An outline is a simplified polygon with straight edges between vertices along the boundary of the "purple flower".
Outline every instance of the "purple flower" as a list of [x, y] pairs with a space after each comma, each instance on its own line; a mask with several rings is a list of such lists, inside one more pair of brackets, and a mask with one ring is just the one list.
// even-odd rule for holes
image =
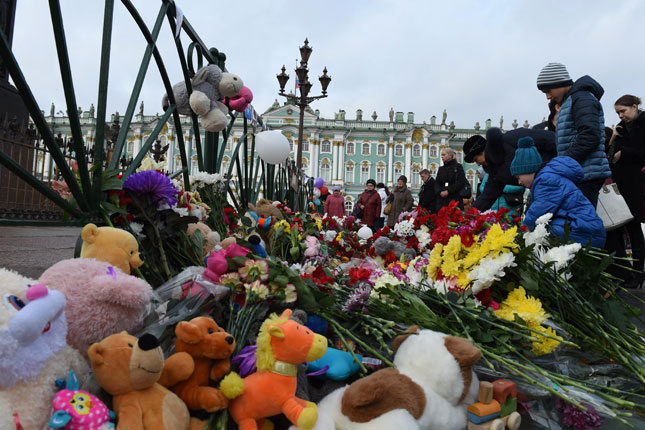
[[147, 170], [132, 174], [124, 181], [123, 188], [148, 199], [149, 202], [166, 203], [172, 207], [178, 202], [176, 196], [177, 191], [173, 186], [169, 178], [165, 175], [159, 172], [152, 170]]
[[366, 305], [370, 295], [371, 289], [368, 285], [363, 285], [358, 287], [350, 294], [346, 303], [341, 309], [345, 312], [351, 312], [357, 310], [359, 307], [362, 312], [367, 312], [367, 308]]
[[598, 428], [603, 424], [604, 420], [592, 406], [588, 404], [582, 404], [588, 411], [584, 411], [569, 403], [559, 398], [556, 401], [556, 408], [561, 412], [563, 417], [562, 422], [564, 425], [575, 430], [594, 430]]
[[255, 354], [257, 349], [257, 345], [250, 345], [242, 349], [239, 354], [232, 358], [231, 362], [239, 365], [239, 372], [240, 376], [244, 377], [250, 375], [256, 371], [256, 358]]

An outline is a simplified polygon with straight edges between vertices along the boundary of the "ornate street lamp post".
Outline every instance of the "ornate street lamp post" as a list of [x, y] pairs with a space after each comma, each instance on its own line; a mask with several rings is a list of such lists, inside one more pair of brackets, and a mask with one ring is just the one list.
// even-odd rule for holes
[[328, 74], [325, 66], [322, 76], [318, 76], [322, 89], [322, 95], [316, 96], [309, 96], [312, 85], [308, 78], [308, 60], [312, 52], [312, 50], [307, 39], [305, 39], [304, 45], [299, 48], [301, 57], [300, 66], [295, 69], [295, 71], [299, 84], [300, 95], [289, 94], [285, 94], [284, 90], [289, 77], [286, 73], [286, 67], [283, 65], [281, 72], [277, 77], [280, 87], [280, 95], [294, 102], [299, 108], [299, 127], [296, 160], [296, 165], [298, 180], [297, 179], [296, 202], [296, 210], [300, 209], [299, 207], [302, 170], [302, 144], [304, 129], [304, 112], [306, 107], [315, 100], [327, 97], [327, 88], [332, 79]]

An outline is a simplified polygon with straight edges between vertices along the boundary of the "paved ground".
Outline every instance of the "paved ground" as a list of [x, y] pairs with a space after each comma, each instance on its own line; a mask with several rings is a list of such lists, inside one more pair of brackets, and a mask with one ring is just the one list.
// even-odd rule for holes
[[48, 268], [59, 261], [73, 257], [76, 241], [81, 232], [81, 227], [0, 227], [0, 266], [14, 270], [26, 277], [37, 279]]

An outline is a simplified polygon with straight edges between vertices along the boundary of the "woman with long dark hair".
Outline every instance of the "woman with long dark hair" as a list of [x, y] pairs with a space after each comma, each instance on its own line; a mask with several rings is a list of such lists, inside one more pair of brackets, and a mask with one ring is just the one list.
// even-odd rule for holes
[[641, 222], [643, 198], [643, 189], [645, 182], [642, 169], [645, 164], [645, 113], [638, 108], [641, 103], [641, 98], [631, 95], [624, 95], [615, 101], [615, 110], [621, 121], [615, 128], [609, 144], [609, 160], [612, 171], [612, 177], [629, 208], [634, 218], [626, 227], [632, 247], [633, 268], [639, 272], [632, 275], [632, 279], [626, 281], [626, 286], [632, 288], [639, 287], [645, 278], [643, 276], [643, 269], [645, 262], [645, 241], [641, 227]]

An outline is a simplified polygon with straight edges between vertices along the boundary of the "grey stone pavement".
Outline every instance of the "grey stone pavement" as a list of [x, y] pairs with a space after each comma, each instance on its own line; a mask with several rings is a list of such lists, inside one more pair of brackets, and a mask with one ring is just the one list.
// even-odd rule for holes
[[45, 270], [57, 262], [69, 258], [73, 258], [76, 241], [81, 231], [81, 227], [32, 227], [28, 226], [20, 227], [1, 227], [0, 228], [0, 267], [8, 268], [17, 272], [24, 276], [37, 280]]

